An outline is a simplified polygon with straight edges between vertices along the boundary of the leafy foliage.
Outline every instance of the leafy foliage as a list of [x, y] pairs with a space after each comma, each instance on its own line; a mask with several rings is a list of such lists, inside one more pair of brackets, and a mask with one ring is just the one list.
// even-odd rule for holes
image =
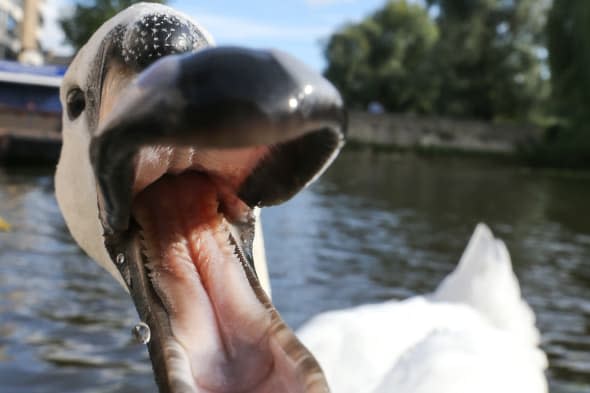
[[430, 0], [428, 8], [403, 0], [389, 0], [384, 7], [357, 24], [351, 24], [334, 33], [325, 47], [325, 54], [328, 61], [326, 76], [338, 86], [351, 106], [364, 107], [373, 100], [380, 101], [389, 111], [427, 113], [485, 119], [518, 119], [528, 117], [542, 102], [547, 82], [543, 75], [542, 43], [545, 11], [548, 1], [528, 0], [513, 1], [501, 0]]
[[559, 122], [548, 130], [545, 143], [539, 146], [535, 153], [534, 160], [554, 166], [588, 166], [590, 162], [590, 112], [587, 107], [590, 100], [590, 42], [588, 38], [590, 34], [590, 3], [586, 0], [554, 0], [547, 23], [549, 62], [551, 71], [552, 99], [554, 110], [558, 117]]
[[590, 118], [588, 107], [590, 100], [590, 39], [590, 2], [582, 0], [555, 0], [548, 21], [548, 38], [549, 60], [552, 77], [552, 94], [556, 108], [558, 114], [576, 123], [587, 122]]
[[[66, 42], [70, 44], [77, 50], [86, 43], [94, 32], [107, 20], [122, 10], [139, 1], [135, 0], [92, 0], [88, 1], [80, 1], [76, 3], [72, 14], [63, 16], [59, 21], [66, 38]], [[166, 0], [154, 0], [149, 2], [166, 3]]]
[[443, 114], [466, 117], [473, 117], [489, 120], [500, 118], [514, 119], [527, 118], [538, 105], [545, 92], [546, 79], [542, 75], [544, 65], [541, 58], [543, 51], [543, 33], [546, 2], [535, 0], [505, 1], [501, 0], [485, 0], [462, 2], [447, 0], [429, 1], [438, 7], [440, 12], [437, 20], [441, 33], [434, 57], [442, 82], [438, 104], [438, 112]]
[[388, 110], [427, 113], [432, 111], [437, 89], [428, 76], [431, 71], [429, 56], [438, 38], [438, 29], [423, 7], [403, 1], [388, 2], [384, 7], [358, 24], [350, 24], [337, 31], [330, 39], [325, 48], [325, 55], [328, 60], [328, 67], [325, 73], [339, 88], [347, 101], [353, 106], [365, 107], [372, 101], [376, 100], [383, 104]]

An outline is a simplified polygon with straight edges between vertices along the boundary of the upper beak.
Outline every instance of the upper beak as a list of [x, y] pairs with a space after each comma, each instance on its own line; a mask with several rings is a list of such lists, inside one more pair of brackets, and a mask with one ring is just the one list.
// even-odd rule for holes
[[[288, 199], [318, 175], [331, 160], [342, 144], [346, 126], [346, 115], [340, 95], [328, 81], [292, 57], [282, 52], [253, 50], [234, 47], [207, 48], [195, 53], [164, 57], [141, 73], [118, 99], [116, 105], [99, 128], [91, 143], [90, 154], [99, 187], [102, 223], [106, 234], [124, 231], [128, 226], [134, 170], [134, 157], [142, 146], [154, 144], [187, 145], [203, 148], [236, 148], [263, 145], [277, 145], [302, 138], [313, 139], [313, 151], [288, 151], [291, 156], [281, 162], [299, 159], [297, 177], [277, 176], [274, 182], [264, 187], [253, 178], [247, 180], [240, 191], [242, 197], [249, 205], [266, 205], [278, 203]], [[281, 170], [270, 166], [265, 171]]]

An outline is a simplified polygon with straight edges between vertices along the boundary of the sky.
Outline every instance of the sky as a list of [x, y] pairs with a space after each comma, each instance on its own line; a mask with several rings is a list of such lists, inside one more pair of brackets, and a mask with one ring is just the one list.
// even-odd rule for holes
[[[318, 71], [325, 69], [325, 61], [322, 54], [322, 43], [339, 27], [349, 22], [357, 22], [384, 4], [386, 0], [251, 0], [247, 1], [229, 0], [202, 0], [192, 1], [170, 0], [169, 5], [191, 16], [210, 32], [218, 45], [236, 45], [260, 48], [277, 48], [290, 53]], [[45, 20], [41, 42], [44, 48], [60, 54], [71, 53], [71, 49], [63, 44], [63, 35], [56, 22], [58, 16], [68, 12], [74, 2], [70, 0], [45, 0], [44, 10]]]

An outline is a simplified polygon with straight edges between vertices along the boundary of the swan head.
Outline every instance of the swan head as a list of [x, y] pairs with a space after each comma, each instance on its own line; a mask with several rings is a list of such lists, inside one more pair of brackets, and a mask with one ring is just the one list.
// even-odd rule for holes
[[255, 267], [265, 264], [255, 260], [256, 208], [284, 202], [320, 175], [342, 147], [346, 118], [340, 96], [330, 83], [285, 53], [232, 47], [214, 48], [209, 33], [188, 17], [162, 5], [139, 3], [123, 11], [104, 24], [79, 51], [65, 75], [60, 94], [63, 107], [63, 146], [56, 173], [56, 195], [70, 232], [82, 248], [129, 291], [141, 319], [150, 327], [149, 353], [161, 392], [264, 392], [268, 391], [319, 392], [327, 389], [319, 366], [280, 318], [261, 285]]

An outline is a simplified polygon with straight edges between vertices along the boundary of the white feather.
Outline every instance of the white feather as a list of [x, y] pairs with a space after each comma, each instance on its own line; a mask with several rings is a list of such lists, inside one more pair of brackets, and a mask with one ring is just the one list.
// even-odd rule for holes
[[544, 373], [547, 363], [545, 355], [538, 347], [539, 334], [534, 325], [534, 313], [521, 297], [518, 282], [513, 272], [509, 255], [503, 242], [496, 240], [485, 225], [480, 224], [476, 229], [456, 270], [446, 277], [435, 292], [428, 296], [418, 296], [405, 300], [366, 305], [346, 310], [328, 312], [315, 317], [299, 330], [298, 335], [320, 362], [334, 393], [461, 393], [465, 392], [492, 393], [547, 393], [547, 385]]

